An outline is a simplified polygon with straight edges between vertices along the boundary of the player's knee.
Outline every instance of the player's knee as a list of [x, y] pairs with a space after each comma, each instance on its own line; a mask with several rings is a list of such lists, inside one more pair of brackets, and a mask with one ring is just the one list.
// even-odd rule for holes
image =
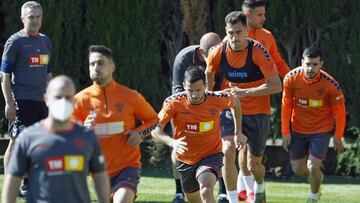
[[210, 184], [204, 184], [200, 186], [200, 195], [203, 196], [207, 196], [211, 194], [212, 194], [213, 188], [214, 187]]
[[256, 172], [260, 170], [262, 166], [261, 161], [255, 160], [256, 159], [251, 159], [248, 164], [249, 165], [247, 165], [250, 172], [252, 173]]
[[302, 177], [302, 175], [303, 177], [306, 171], [306, 168], [303, 166], [301, 166], [297, 164], [293, 164], [292, 167], [293, 172], [297, 175]]
[[223, 144], [223, 152], [226, 160], [235, 160], [236, 152], [235, 146], [229, 143], [225, 143], [227, 144]]
[[239, 167], [241, 171], [248, 171], [247, 163], [246, 160], [244, 161], [239, 162]]
[[312, 173], [320, 171], [320, 164], [317, 163], [312, 161], [309, 161], [307, 165], [307, 167], [310, 173]]

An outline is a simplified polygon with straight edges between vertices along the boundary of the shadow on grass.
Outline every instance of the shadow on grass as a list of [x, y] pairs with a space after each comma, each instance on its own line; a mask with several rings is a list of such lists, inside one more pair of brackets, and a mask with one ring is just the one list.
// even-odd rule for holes
[[[349, 177], [339, 176], [325, 176], [323, 184], [360, 184], [360, 178]], [[293, 176], [295, 177], [293, 177], [289, 179], [284, 179], [278, 178], [280, 179], [274, 178], [270, 178], [266, 179], [266, 180], [274, 182], [294, 183], [306, 183], [308, 182], [306, 179]]]

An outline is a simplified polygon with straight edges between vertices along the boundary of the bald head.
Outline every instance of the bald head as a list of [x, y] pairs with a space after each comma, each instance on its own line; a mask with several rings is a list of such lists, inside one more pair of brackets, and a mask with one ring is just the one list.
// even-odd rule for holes
[[210, 48], [217, 45], [221, 43], [222, 40], [221, 39], [218, 34], [217, 34], [213, 32], [210, 32], [203, 35], [200, 40], [200, 48], [206, 52], [208, 52]]
[[72, 93], [73, 96], [75, 93], [75, 86], [73, 82], [69, 77], [64, 75], [60, 75], [52, 79], [49, 83], [46, 90], [46, 94], [51, 94], [59, 90], [61, 91], [66, 89], [67, 90]]

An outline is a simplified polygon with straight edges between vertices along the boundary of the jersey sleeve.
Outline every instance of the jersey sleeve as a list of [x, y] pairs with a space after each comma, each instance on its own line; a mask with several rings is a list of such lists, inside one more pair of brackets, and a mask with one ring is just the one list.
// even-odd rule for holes
[[11, 36], [6, 42], [4, 46], [4, 49], [1, 62], [1, 70], [3, 73], [10, 74], [14, 71], [14, 65], [16, 61], [18, 52], [16, 40], [14, 40]]
[[254, 46], [253, 53], [253, 59], [256, 65], [258, 65], [263, 74], [265, 78], [268, 78], [278, 74], [277, 68], [272, 58], [271, 57], [269, 52], [263, 47], [260, 48], [256, 46]]
[[105, 162], [104, 157], [101, 151], [99, 142], [96, 136], [96, 135], [91, 132], [90, 131], [92, 139], [93, 140], [92, 145], [93, 150], [91, 156], [89, 160], [89, 171], [92, 173], [97, 173], [105, 171]]
[[180, 56], [176, 56], [173, 66], [173, 77], [172, 88], [172, 92], [173, 94], [181, 92], [184, 90], [183, 87], [183, 81], [186, 67], [184, 67], [184, 64], [182, 59]]
[[143, 136], [147, 136], [156, 125], [158, 120], [156, 112], [154, 110], [151, 105], [147, 102], [143, 96], [136, 92], [135, 91], [136, 97], [135, 95], [136, 100], [134, 103], [134, 114], [136, 118], [141, 120], [142, 124], [134, 130], [140, 132]]
[[86, 118], [86, 116], [84, 116], [83, 112], [83, 108], [82, 104], [81, 95], [77, 94], [76, 96], [75, 94], [75, 98], [74, 109], [72, 115], [72, 119], [81, 123], [85, 123], [84, 122]]
[[216, 47], [214, 49], [209, 52], [209, 55], [207, 59], [207, 64], [206, 71], [209, 72], [216, 73], [218, 71], [220, 63], [222, 51], [222, 48], [224, 45]]
[[227, 109], [232, 108], [235, 106], [235, 97], [231, 94], [227, 92], [225, 92], [219, 91], [218, 94], [223, 95], [225, 96], [220, 96], [221, 100], [219, 103], [221, 108], [223, 109]]
[[335, 83], [331, 85], [331, 88], [329, 88], [329, 95], [330, 103], [333, 105], [340, 104], [345, 102], [345, 99], [341, 89], [338, 83], [336, 82], [332, 82]]
[[29, 143], [26, 139], [26, 134], [25, 137], [23, 132], [21, 132], [15, 143], [14, 148], [10, 157], [10, 159], [8, 165], [7, 171], [14, 176], [19, 177], [20, 177], [24, 176], [27, 171], [28, 171], [30, 164], [31, 161], [27, 153], [28, 143]]
[[283, 91], [281, 107], [281, 131], [283, 136], [289, 136], [290, 134], [290, 129], [291, 115], [293, 103], [293, 93], [291, 87], [291, 82], [290, 78], [285, 78], [283, 82]]
[[161, 110], [158, 114], [159, 123], [163, 126], [164, 126], [173, 118], [175, 114], [172, 102], [170, 101], [166, 101], [166, 99]]
[[280, 77], [284, 78], [286, 74], [290, 71], [290, 69], [286, 63], [281, 56], [278, 50], [278, 48], [275, 40], [272, 34], [271, 36], [270, 34], [269, 38], [270, 46], [269, 50], [268, 50], [273, 60], [276, 65], [278, 72], [280, 76]]
[[47, 73], [52, 73], [52, 65], [51, 60], [52, 62], [51, 58], [52, 56], [51, 52], [52, 54], [52, 44], [49, 38], [47, 36], [46, 40], [47, 38], [47, 45], [49, 49], [49, 61], [47, 67]]

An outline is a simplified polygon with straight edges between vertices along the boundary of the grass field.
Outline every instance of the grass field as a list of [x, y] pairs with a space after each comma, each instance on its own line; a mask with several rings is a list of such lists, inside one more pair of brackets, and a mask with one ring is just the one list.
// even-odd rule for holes
[[[355, 179], [333, 176], [325, 178], [325, 182], [322, 188], [322, 195], [319, 202], [328, 203], [360, 203], [360, 179]], [[306, 198], [309, 188], [308, 184], [299, 179], [294, 179], [290, 180], [267, 180], [266, 182], [268, 203], [301, 203], [306, 201]], [[139, 193], [136, 202], [140, 203], [151, 202], [171, 202], [174, 194], [174, 181], [170, 178], [148, 176], [144, 174], [141, 179], [140, 184], [138, 189]], [[0, 176], [0, 191], [2, 191], [1, 186], [2, 186], [3, 176]], [[94, 193], [92, 193], [93, 202], [96, 202]], [[24, 201], [18, 201], [19, 203]]]

